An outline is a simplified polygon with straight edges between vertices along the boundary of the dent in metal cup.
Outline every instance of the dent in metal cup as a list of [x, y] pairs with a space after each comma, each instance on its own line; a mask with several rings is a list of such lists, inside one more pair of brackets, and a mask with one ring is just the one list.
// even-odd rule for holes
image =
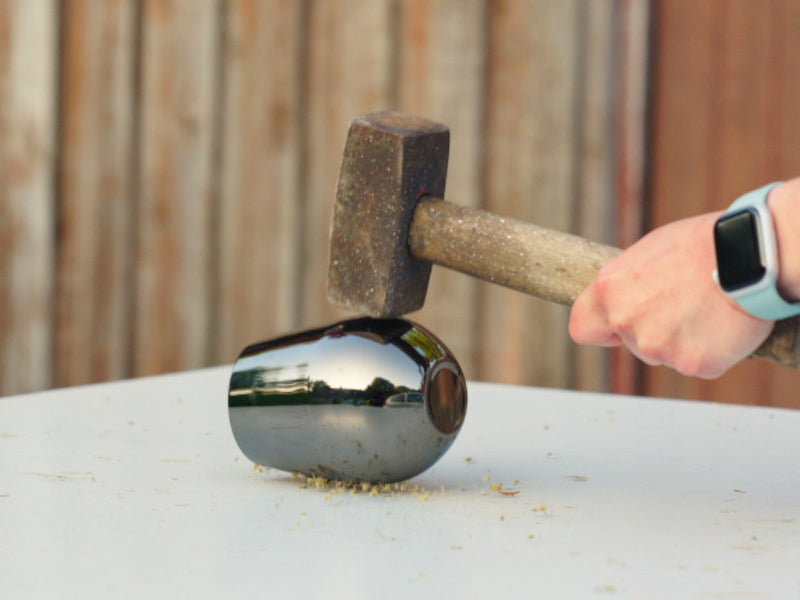
[[465, 418], [467, 401], [466, 382], [458, 362], [444, 344], [421, 326], [403, 319], [361, 318], [248, 346], [235, 363], [229, 387], [229, 415], [234, 436], [241, 450], [251, 461], [277, 469], [328, 478], [373, 482], [390, 482], [410, 478], [434, 464], [452, 444]]

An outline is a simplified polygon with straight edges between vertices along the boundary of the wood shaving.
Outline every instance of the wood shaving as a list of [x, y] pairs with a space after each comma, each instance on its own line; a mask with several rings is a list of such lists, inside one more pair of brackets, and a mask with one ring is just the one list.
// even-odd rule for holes
[[498, 493], [505, 496], [514, 496], [520, 493], [518, 490], [513, 491], [507, 490], [502, 489], [503, 483], [496, 483], [498, 484], [493, 484], [489, 486], [490, 490]]

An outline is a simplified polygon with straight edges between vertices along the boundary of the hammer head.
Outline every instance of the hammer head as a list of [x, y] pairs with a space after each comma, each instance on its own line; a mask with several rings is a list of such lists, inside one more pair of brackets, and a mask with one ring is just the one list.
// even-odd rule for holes
[[427, 290], [431, 264], [414, 258], [409, 252], [407, 238], [415, 206], [422, 196], [443, 197], [449, 150], [449, 131], [446, 126], [421, 118], [393, 112], [382, 112], [357, 117], [351, 124], [346, 141], [332, 217], [328, 291], [329, 301], [351, 311], [378, 317], [401, 315], [422, 308]]

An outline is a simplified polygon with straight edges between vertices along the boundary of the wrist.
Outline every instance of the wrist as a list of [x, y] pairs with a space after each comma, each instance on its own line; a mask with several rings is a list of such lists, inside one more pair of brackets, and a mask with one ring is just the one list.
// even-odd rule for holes
[[800, 240], [795, 225], [800, 225], [800, 177], [778, 185], [771, 191], [767, 200], [767, 204], [773, 217], [779, 264], [777, 287], [784, 299], [790, 302], [797, 302], [800, 298]]

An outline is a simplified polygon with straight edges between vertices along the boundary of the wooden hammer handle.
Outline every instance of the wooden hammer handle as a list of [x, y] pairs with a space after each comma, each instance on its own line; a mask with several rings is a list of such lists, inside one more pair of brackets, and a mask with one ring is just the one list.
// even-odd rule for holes
[[577, 236], [486, 212], [457, 205], [443, 200], [427, 197], [420, 199], [415, 210], [408, 237], [411, 254], [418, 258], [554, 302], [569, 306], [594, 278], [603, 265], [620, 252], [619, 249], [586, 240]]
[[[569, 307], [608, 261], [622, 251], [616, 248], [587, 240], [581, 237], [490, 213], [457, 205], [437, 198], [424, 197], [417, 204], [409, 231], [408, 240], [411, 254], [415, 257]], [[793, 369], [800, 367], [800, 323], [797, 317], [777, 322], [772, 334], [753, 355]]]

